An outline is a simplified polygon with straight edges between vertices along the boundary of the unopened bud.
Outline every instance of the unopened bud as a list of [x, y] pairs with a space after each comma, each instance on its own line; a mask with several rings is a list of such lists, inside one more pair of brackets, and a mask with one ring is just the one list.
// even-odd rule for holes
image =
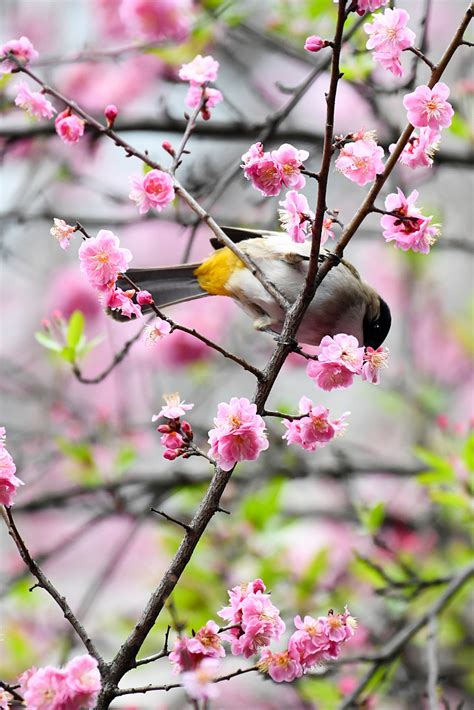
[[201, 115], [203, 119], [207, 121], [208, 120], [211, 118], [211, 114], [209, 110], [205, 107], [201, 110]]
[[107, 120], [107, 124], [108, 128], [112, 128], [114, 124], [116, 118], [118, 114], [118, 110], [116, 106], [112, 104], [106, 106], [104, 110], [104, 114]]
[[165, 449], [163, 453], [163, 457], [167, 460], [172, 461], [176, 459], [179, 455], [179, 450]]
[[325, 40], [318, 36], [314, 35], [308, 37], [305, 42], [304, 49], [307, 51], [314, 53], [318, 52], [322, 49], [326, 47], [328, 44], [327, 40]]
[[192, 439], [193, 435], [192, 427], [191, 426], [187, 421], [183, 420], [181, 423], [181, 429], [182, 433], [186, 435], [188, 438]]
[[142, 290], [138, 292], [136, 297], [137, 303], [141, 306], [153, 303], [153, 299], [152, 294], [145, 290]]
[[176, 154], [174, 149], [170, 142], [166, 140], [162, 142], [162, 148], [174, 158]]

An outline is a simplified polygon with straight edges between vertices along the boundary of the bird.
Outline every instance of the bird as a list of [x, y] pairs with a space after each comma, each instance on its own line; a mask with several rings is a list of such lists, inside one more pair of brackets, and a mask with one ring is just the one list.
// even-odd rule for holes
[[[253, 325], [256, 330], [272, 333], [277, 339], [282, 330], [285, 314], [281, 306], [231, 249], [222, 246], [218, 238], [210, 238], [215, 252], [203, 262], [166, 267], [127, 270], [126, 275], [139, 289], [150, 292], [156, 307], [161, 308], [178, 303], [210, 296], [229, 296], [253, 319]], [[328, 273], [319, 286], [303, 318], [296, 335], [297, 341], [304, 344], [318, 346], [324, 336], [333, 336], [340, 333], [354, 336], [361, 345], [376, 349], [382, 345], [391, 328], [391, 313], [388, 305], [370, 285], [362, 280], [356, 268], [348, 261], [341, 259]], [[287, 233], [232, 227], [222, 227], [223, 231], [262, 271], [265, 276], [280, 292], [290, 304], [295, 301], [306, 279], [311, 246], [310, 241], [295, 243]], [[122, 280], [117, 283], [122, 288], [129, 289], [131, 284]], [[125, 320], [116, 310], [109, 314], [119, 320]], [[142, 306], [143, 313], [152, 310], [152, 306]], [[330, 257], [323, 253], [319, 257], [321, 262]]]

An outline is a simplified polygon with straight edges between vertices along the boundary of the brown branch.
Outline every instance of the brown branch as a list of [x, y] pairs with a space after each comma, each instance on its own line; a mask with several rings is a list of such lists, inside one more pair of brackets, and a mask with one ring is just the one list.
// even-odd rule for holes
[[110, 364], [97, 376], [90, 378], [85, 377], [77, 364], [73, 364], [72, 371], [77, 380], [83, 384], [97, 384], [101, 382], [124, 360], [132, 346], [139, 340], [144, 330], [145, 326], [142, 326], [138, 332], [133, 337], [126, 341], [122, 348], [115, 354]]
[[24, 562], [27, 566], [32, 574], [38, 581], [37, 585], [45, 590], [62, 610], [63, 614], [82, 642], [90, 655], [97, 659], [103, 677], [107, 672], [107, 666], [83, 626], [75, 615], [64, 597], [62, 597], [54, 586], [31, 556], [26, 545], [17, 528], [12, 515], [11, 509], [2, 506], [1, 511], [8, 529], [9, 534], [14, 542]]
[[[397, 657], [411, 639], [435, 617], [441, 613], [460, 589], [474, 576], [474, 563], [463, 569], [451, 582], [444, 591], [425, 613], [402, 629], [393, 637], [379, 653], [362, 657], [363, 661], [373, 662], [372, 666], [367, 672], [356, 688], [344, 701], [340, 706], [339, 710], [346, 710], [357, 707], [357, 700], [381, 666], [391, 662]], [[343, 663], [360, 662], [358, 659], [345, 658]]]

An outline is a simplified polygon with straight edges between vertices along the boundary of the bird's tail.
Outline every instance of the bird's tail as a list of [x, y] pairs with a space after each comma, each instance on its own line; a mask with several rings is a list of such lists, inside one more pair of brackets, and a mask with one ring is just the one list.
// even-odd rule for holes
[[[176, 266], [144, 269], [130, 269], [125, 273], [133, 283], [141, 290], [148, 290], [153, 297], [155, 305], [160, 308], [165, 306], [202, 297], [209, 294], [201, 288], [194, 273], [199, 264], [188, 264]], [[123, 279], [118, 279], [118, 286], [124, 290], [131, 289], [130, 283]], [[152, 310], [144, 306], [143, 311]]]

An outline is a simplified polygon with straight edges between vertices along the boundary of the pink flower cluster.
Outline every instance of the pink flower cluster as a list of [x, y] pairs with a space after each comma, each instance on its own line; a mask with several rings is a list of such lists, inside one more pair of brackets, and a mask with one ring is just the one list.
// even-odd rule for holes
[[383, 236], [387, 242], [394, 241], [396, 247], [404, 251], [413, 250], [411, 251], [427, 254], [439, 235], [439, 227], [431, 224], [432, 216], [426, 218], [415, 205], [419, 193], [415, 189], [407, 198], [399, 187], [396, 192], [388, 195], [385, 201], [385, 209], [392, 214], [384, 214], [381, 219], [381, 225], [383, 229]]
[[403, 76], [404, 71], [400, 61], [401, 53], [406, 49], [414, 45], [415, 33], [406, 26], [410, 18], [408, 13], [402, 9], [392, 9], [388, 8], [385, 12], [374, 16], [372, 23], [366, 23], [363, 28], [370, 37], [366, 45], [368, 49], [374, 49], [373, 59], [396, 76]]
[[270, 152], [264, 152], [262, 143], [257, 143], [250, 146], [249, 151], [242, 156], [244, 176], [265, 196], [273, 196], [278, 195], [284, 186], [299, 190], [305, 185], [305, 178], [301, 171], [304, 161], [310, 156], [306, 150], [299, 150], [290, 144], [282, 144], [277, 150]]
[[361, 17], [368, 12], [373, 12], [383, 6], [387, 5], [388, 0], [357, 0], [357, 7], [356, 11]]
[[194, 404], [187, 404], [183, 401], [181, 401], [178, 393], [167, 395], [163, 395], [166, 403], [162, 408], [159, 413], [151, 417], [153, 422], [163, 417], [168, 418], [168, 423], [157, 426], [157, 431], [162, 434], [161, 443], [164, 448], [163, 457], [168, 460], [174, 460], [180, 456], [187, 458], [189, 449], [193, 439], [193, 433], [191, 425], [187, 421], [179, 419], [188, 411], [194, 407]]
[[[133, 289], [123, 290], [115, 285], [119, 274], [126, 271], [132, 258], [130, 250], [121, 248], [118, 237], [109, 230], [100, 230], [95, 238], [89, 238], [84, 241], [79, 249], [80, 267], [87, 277], [89, 282], [99, 293], [101, 301], [106, 308], [119, 311], [123, 316], [129, 318], [142, 317], [141, 303], [149, 303], [149, 298], [145, 295], [149, 292], [137, 292]], [[60, 225], [50, 231], [55, 234], [67, 231]], [[136, 295], [138, 303], [133, 300]], [[140, 293], [140, 302], [137, 298]]]
[[[39, 57], [38, 53], [34, 48], [31, 42], [25, 35], [16, 40], [11, 40], [5, 43], [0, 49], [0, 58], [10, 54], [17, 58], [23, 65], [27, 65], [31, 61]], [[17, 68], [17, 64], [11, 58], [7, 58], [0, 62], [0, 75], [10, 73]]]
[[232, 628], [222, 637], [231, 643], [231, 651], [233, 655], [242, 655], [247, 658], [257, 653], [260, 648], [268, 646], [272, 639], [278, 640], [285, 631], [285, 625], [280, 616], [280, 611], [272, 604], [270, 594], [265, 593], [266, 587], [261, 579], [257, 579], [247, 584], [235, 587], [228, 592], [229, 596], [230, 606], [223, 608], [218, 615], [236, 628]]
[[335, 167], [343, 173], [346, 177], [360, 186], [364, 186], [368, 183], [373, 181], [377, 175], [383, 172], [384, 168], [382, 160], [384, 153], [383, 148], [377, 145], [376, 141], [372, 138], [370, 133], [362, 133], [363, 137], [357, 138], [357, 140], [345, 144], [340, 151], [339, 156], [335, 162]]
[[0, 426], [0, 504], [9, 507], [13, 505], [16, 489], [24, 483], [15, 475], [16, 471], [16, 467], [12, 457], [5, 446], [5, 428]]
[[190, 32], [191, 21], [193, 16], [193, 0], [121, 0], [119, 11], [121, 21], [128, 34], [135, 35], [147, 40], [153, 41], [167, 39], [178, 41], [184, 41]]
[[289, 639], [287, 650], [275, 653], [268, 648], [272, 640], [278, 641], [286, 629], [278, 609], [274, 606], [262, 580], [256, 579], [248, 583], [237, 586], [228, 591], [230, 604], [217, 613], [231, 628], [220, 629], [214, 621], [210, 620], [190, 638], [185, 635], [178, 637], [169, 656], [175, 673], [180, 673], [183, 685], [189, 697], [198, 700], [205, 700], [218, 696], [216, 676], [220, 659], [226, 656], [222, 641], [230, 642], [232, 654], [248, 658], [260, 652], [258, 668], [277, 682], [290, 682], [321, 662], [337, 658], [343, 644], [353, 636], [356, 623], [346, 607], [344, 614], [334, 614], [331, 610], [328, 615], [314, 619], [307, 615], [302, 622], [299, 616], [295, 617], [296, 630]]
[[21, 675], [19, 679], [22, 693], [28, 710], [81, 710], [94, 707], [101, 685], [101, 680], [96, 659], [89, 655], [83, 655], [74, 658], [62, 669], [50, 666], [37, 669], [33, 667]]
[[223, 470], [228, 471], [238, 462], [246, 460], [256, 460], [262, 451], [266, 450], [269, 445], [265, 432], [265, 423], [262, 417], [258, 415], [256, 405], [252, 403], [246, 398], [239, 398], [233, 397], [229, 403], [219, 403], [217, 416], [214, 420], [215, 427], [209, 431], [209, 443], [211, 447], [209, 453]]
[[[343, 334], [337, 334], [333, 337], [326, 336], [322, 339], [319, 348], [317, 361], [310, 360], [307, 367], [307, 373], [321, 389], [328, 391], [351, 386], [355, 375], [362, 375], [362, 379], [377, 384], [379, 383], [379, 368], [387, 366], [388, 350], [381, 346], [375, 352], [372, 347], [364, 351], [354, 336]], [[344, 416], [336, 422], [341, 422]]]
[[201, 112], [202, 116], [206, 119], [210, 118], [209, 109], [214, 107], [223, 100], [222, 93], [216, 89], [207, 87], [208, 82], [216, 82], [219, 64], [211, 55], [203, 57], [202, 55], [197, 55], [191, 63], [183, 64], [179, 72], [179, 79], [190, 82], [190, 87], [186, 99], [186, 105], [194, 109], [204, 102]]
[[329, 421], [329, 410], [320, 405], [314, 405], [312, 401], [304, 396], [300, 399], [299, 406], [299, 415], [308, 415], [291, 420], [283, 420], [283, 424], [287, 429], [282, 438], [287, 440], [288, 445], [295, 444], [308, 451], [312, 451], [325, 446], [336, 436], [340, 435], [347, 425], [345, 421], [350, 412], [344, 413], [338, 420]]
[[36, 118], [46, 118], [50, 119], [56, 111], [50, 101], [46, 98], [44, 94], [40, 92], [32, 92], [23, 80], [16, 85], [17, 93], [15, 100], [17, 106], [26, 110], [29, 115]]
[[303, 621], [299, 615], [295, 617], [294, 622], [296, 630], [289, 639], [287, 651], [272, 653], [269, 648], [264, 651], [258, 664], [260, 670], [269, 674], [275, 682], [290, 682], [300, 677], [306, 672], [322, 662], [333, 660], [339, 656], [342, 645], [352, 637], [355, 632], [356, 622], [346, 607], [344, 614], [335, 614], [331, 611], [325, 616], [321, 616], [316, 619], [310, 616], [305, 616]]
[[131, 178], [132, 184], [132, 189], [128, 197], [137, 204], [140, 214], [146, 214], [152, 207], [159, 212], [166, 208], [173, 200], [175, 196], [175, 192], [173, 179], [169, 173], [157, 169], [153, 169], [144, 176], [135, 176]]

